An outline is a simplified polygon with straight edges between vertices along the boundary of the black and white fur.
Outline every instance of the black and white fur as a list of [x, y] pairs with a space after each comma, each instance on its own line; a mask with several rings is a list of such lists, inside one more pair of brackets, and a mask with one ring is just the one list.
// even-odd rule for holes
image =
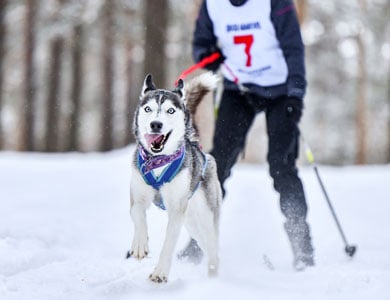
[[[208, 256], [208, 275], [217, 275], [219, 262], [218, 255], [218, 227], [220, 210], [222, 199], [221, 188], [217, 176], [215, 159], [207, 153], [205, 157], [199, 148], [196, 131], [192, 123], [193, 116], [204, 95], [215, 88], [217, 83], [217, 77], [210, 73], [205, 73], [191, 80], [185, 87], [183, 81], [179, 80], [177, 88], [172, 91], [155, 88], [150, 74], [145, 79], [134, 121], [134, 132], [138, 146], [142, 146], [150, 155], [168, 155], [173, 153], [184, 144], [186, 153], [182, 167], [172, 181], [163, 185], [158, 191], [145, 182], [137, 166], [137, 148], [134, 154], [134, 160], [132, 167], [130, 201], [131, 207], [130, 211], [134, 226], [134, 235], [130, 255], [137, 259], [143, 259], [149, 253], [146, 210], [155, 198], [162, 197], [168, 214], [168, 223], [165, 234], [165, 239], [160, 254], [158, 263], [149, 278], [155, 282], [166, 282], [170, 269], [174, 251], [183, 223], [191, 236], [197, 240], [199, 245]], [[204, 158], [208, 160], [203, 176]], [[157, 142], [149, 137], [154, 137], [161, 133], [161, 138], [156, 138]], [[156, 175], [163, 170], [155, 169]], [[200, 188], [194, 189], [200, 181]]]

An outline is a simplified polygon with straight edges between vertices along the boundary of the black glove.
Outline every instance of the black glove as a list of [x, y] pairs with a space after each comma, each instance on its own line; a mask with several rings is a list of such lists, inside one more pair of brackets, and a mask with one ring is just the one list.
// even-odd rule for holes
[[220, 66], [223, 62], [225, 60], [225, 56], [224, 56], [219, 48], [214, 47], [204, 54], [200, 56], [200, 61], [205, 58], [216, 52], [220, 53], [220, 57], [215, 61], [205, 66], [206, 69], [214, 72], [218, 70]]

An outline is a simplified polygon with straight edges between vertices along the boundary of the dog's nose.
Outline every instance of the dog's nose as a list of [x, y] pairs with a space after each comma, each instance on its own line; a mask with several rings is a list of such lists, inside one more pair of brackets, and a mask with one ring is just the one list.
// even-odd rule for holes
[[153, 132], [158, 132], [162, 129], [163, 125], [163, 123], [158, 121], [154, 121], [150, 123], [151, 128]]

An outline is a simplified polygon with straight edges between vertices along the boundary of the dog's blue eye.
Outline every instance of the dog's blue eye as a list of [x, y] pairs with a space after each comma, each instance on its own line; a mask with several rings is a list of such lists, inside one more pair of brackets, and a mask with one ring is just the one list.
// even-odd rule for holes
[[145, 112], [151, 112], [152, 111], [150, 107], [148, 106], [147, 105], [144, 109]]
[[174, 108], [170, 108], [166, 111], [170, 114], [171, 114], [175, 113], [175, 109]]

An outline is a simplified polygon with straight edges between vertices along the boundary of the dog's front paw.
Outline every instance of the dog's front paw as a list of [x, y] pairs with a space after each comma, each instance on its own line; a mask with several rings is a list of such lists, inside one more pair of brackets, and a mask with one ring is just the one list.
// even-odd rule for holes
[[157, 283], [166, 283], [167, 281], [167, 276], [162, 274], [156, 274], [155, 272], [152, 274], [150, 274], [149, 279], [154, 282]]
[[137, 241], [134, 240], [130, 251], [130, 256], [140, 260], [144, 258], [148, 255], [149, 250], [148, 248], [147, 237], [146, 239], [142, 239]]

